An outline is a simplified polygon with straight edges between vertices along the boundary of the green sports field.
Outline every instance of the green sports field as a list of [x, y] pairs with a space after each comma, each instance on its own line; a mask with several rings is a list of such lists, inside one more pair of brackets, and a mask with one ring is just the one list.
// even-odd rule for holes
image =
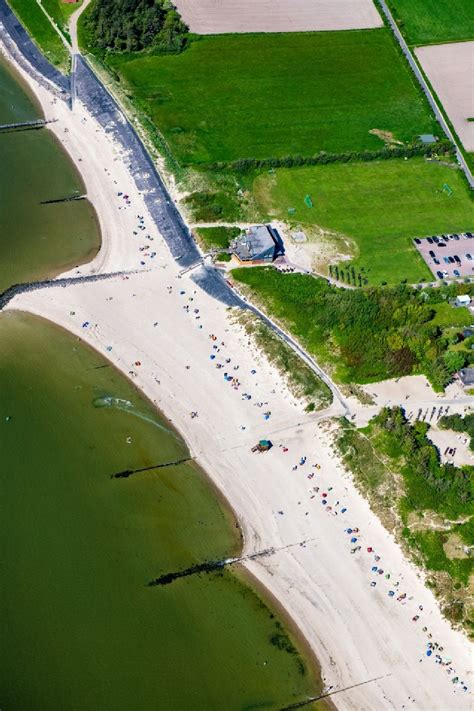
[[126, 87], [163, 133], [178, 159], [187, 165], [244, 158], [263, 158], [298, 154], [307, 156], [323, 150], [332, 152], [369, 150], [384, 146], [382, 140], [369, 132], [373, 129], [391, 131], [398, 140], [409, 141], [419, 134], [437, 131], [435, 122], [396, 47], [389, 31], [384, 28], [378, 30], [319, 33], [209, 36], [193, 41], [188, 49], [177, 55], [139, 57], [109, 56], [108, 61], [119, 74]]
[[[411, 283], [432, 278], [431, 274], [412, 244], [413, 237], [474, 229], [474, 202], [468, 191], [460, 171], [440, 164], [427, 162], [420, 157], [408, 160], [394, 159], [385, 161], [328, 165], [276, 170], [274, 176], [267, 173], [256, 176], [253, 185], [253, 192], [264, 214], [304, 225], [315, 225], [341, 233], [353, 239], [360, 253], [352, 263], [357, 271], [361, 270], [371, 284], [380, 284], [383, 280], [392, 283], [407, 279]], [[451, 198], [441, 190], [444, 183], [448, 183], [454, 192]], [[303, 200], [308, 193], [314, 206], [310, 209]], [[297, 208], [294, 215], [288, 216], [288, 208]]]
[[[35, 0], [8, 0], [11, 7], [48, 60], [65, 71], [69, 66], [69, 54], [58, 34]], [[45, 0], [44, 4], [47, 11], [52, 7], [59, 8], [57, 0]]]
[[474, 39], [474, 0], [388, 0], [388, 4], [397, 20], [409, 44], [415, 45], [437, 43], [460, 40]]

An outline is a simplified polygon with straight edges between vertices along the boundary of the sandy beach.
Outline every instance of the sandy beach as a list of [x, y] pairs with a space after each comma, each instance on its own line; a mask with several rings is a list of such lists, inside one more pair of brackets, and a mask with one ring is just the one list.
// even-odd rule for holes
[[[191, 278], [192, 272], [183, 276], [153, 224], [117, 147], [78, 101], [72, 112], [19, 68], [43, 107], [46, 117], [58, 119], [48, 128], [54, 132], [78, 167], [98, 215], [103, 244], [93, 263], [73, 269], [70, 275], [128, 270], [130, 274], [100, 282], [41, 290], [16, 297], [7, 308], [29, 311], [59, 324], [101, 352], [160, 408], [184, 437], [195, 460], [202, 466], [236, 512], [244, 537], [244, 554], [272, 546], [280, 550], [271, 556], [246, 563], [247, 569], [270, 591], [295, 622], [319, 660], [326, 685], [342, 691], [331, 698], [338, 708], [350, 710], [410, 709], [471, 709], [472, 649], [466, 638], [443, 619], [432, 593], [425, 587], [422, 573], [412, 565], [355, 488], [350, 475], [340, 465], [331, 444], [333, 423], [305, 413], [302, 404], [292, 397], [279, 374], [254, 347], [225, 306], [200, 290]], [[274, 447], [266, 454], [252, 454], [250, 448], [262, 437], [270, 438]]]

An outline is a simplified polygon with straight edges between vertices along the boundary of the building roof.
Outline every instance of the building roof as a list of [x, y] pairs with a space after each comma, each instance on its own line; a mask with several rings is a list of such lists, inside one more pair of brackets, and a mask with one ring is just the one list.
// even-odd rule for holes
[[233, 240], [232, 247], [235, 253], [240, 259], [244, 261], [256, 259], [261, 255], [270, 251], [274, 251], [276, 246], [275, 240], [269, 227], [265, 225], [258, 225], [248, 229], [246, 233]]
[[470, 296], [466, 294], [462, 294], [464, 295], [458, 295], [456, 298], [456, 302], [459, 304], [470, 304], [471, 300]]
[[437, 137], [431, 134], [423, 134], [419, 136], [419, 137], [422, 143], [428, 144], [437, 142]]
[[474, 385], [474, 368], [464, 368], [459, 371], [459, 376], [463, 384], [463, 385], [467, 386]]

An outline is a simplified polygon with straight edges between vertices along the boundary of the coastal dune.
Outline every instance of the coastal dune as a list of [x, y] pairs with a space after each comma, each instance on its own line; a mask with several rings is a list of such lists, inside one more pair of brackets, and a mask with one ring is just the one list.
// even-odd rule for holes
[[[326, 685], [339, 693], [332, 698], [338, 708], [369, 710], [413, 708], [444, 711], [471, 708], [472, 695], [450, 680], [456, 675], [471, 687], [471, 648], [466, 638], [443, 619], [432, 593], [425, 587], [423, 575], [407, 559], [358, 492], [333, 450], [331, 431], [335, 424], [304, 412], [303, 405], [292, 397], [279, 373], [252, 344], [235, 319], [235, 311], [203, 292], [193, 280], [195, 271], [182, 275], [153, 223], [126, 166], [126, 157], [78, 101], [72, 112], [21, 69], [24, 78], [41, 101], [46, 117], [58, 119], [51, 127], [73, 159], [86, 183], [88, 196], [96, 208], [102, 232], [102, 248], [91, 264], [75, 268], [69, 275], [126, 270], [129, 274], [105, 281], [39, 290], [16, 297], [7, 308], [29, 311], [55, 322], [100, 351], [158, 406], [183, 435], [196, 462], [204, 468], [234, 509], [244, 536], [244, 555], [272, 546], [276, 554], [244, 563], [245, 567], [264, 584], [293, 619], [320, 662]], [[442, 658], [452, 660], [453, 674], [427, 654], [427, 645], [434, 642], [443, 648]], [[250, 448], [261, 438], [270, 438], [274, 447], [266, 454], [251, 453]], [[351, 555], [351, 537], [355, 537], [362, 549]], [[375, 555], [384, 574], [373, 574]], [[360, 529], [352, 536], [347, 529]]]

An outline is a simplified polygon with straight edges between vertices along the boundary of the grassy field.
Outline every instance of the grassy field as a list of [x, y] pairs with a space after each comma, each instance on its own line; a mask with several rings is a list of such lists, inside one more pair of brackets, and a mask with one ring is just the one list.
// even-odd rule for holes
[[452, 0], [448, 2], [441, 0], [388, 0], [388, 4], [397, 20], [408, 42], [413, 45], [439, 43], [459, 40], [474, 39], [474, 14], [472, 0]]
[[[69, 54], [66, 49], [59, 36], [35, 0], [9, 0], [9, 4], [37, 44], [47, 59], [53, 64], [64, 70], [69, 69]], [[50, 4], [52, 0], [49, 0], [49, 3], [45, 0], [45, 6]]]
[[[379, 284], [383, 281], [396, 282], [406, 279], [411, 283], [433, 277], [412, 244], [413, 237], [473, 228], [474, 222], [474, 202], [468, 192], [460, 172], [436, 163], [430, 163], [421, 158], [412, 158], [407, 161], [399, 159], [376, 162], [359, 162], [276, 170], [274, 174], [265, 173], [256, 177], [253, 184], [253, 193], [264, 214], [300, 224], [314, 224], [346, 235], [356, 242], [359, 252], [352, 264], [357, 271], [362, 270], [371, 284]], [[451, 197], [439, 191], [444, 183], [449, 183], [454, 192]], [[313, 201], [313, 208], [306, 207], [304, 199], [308, 193]], [[288, 208], [296, 208], [294, 216], [288, 214]]]
[[189, 164], [301, 154], [307, 156], [323, 150], [334, 152], [375, 149], [383, 146], [383, 140], [368, 132], [374, 129], [392, 132], [398, 140], [410, 141], [419, 134], [437, 130], [428, 107], [400, 56], [388, 30], [384, 28], [370, 31], [265, 35], [231, 35], [200, 38], [181, 54], [143, 57], [109, 55], [108, 62], [119, 74], [127, 89], [163, 133], [180, 161]]
[[45, 8], [48, 13], [67, 34], [68, 30], [68, 22], [71, 15], [79, 8], [82, 3], [82, 1], [74, 3], [66, 3], [62, 0], [42, 0], [43, 7]]

